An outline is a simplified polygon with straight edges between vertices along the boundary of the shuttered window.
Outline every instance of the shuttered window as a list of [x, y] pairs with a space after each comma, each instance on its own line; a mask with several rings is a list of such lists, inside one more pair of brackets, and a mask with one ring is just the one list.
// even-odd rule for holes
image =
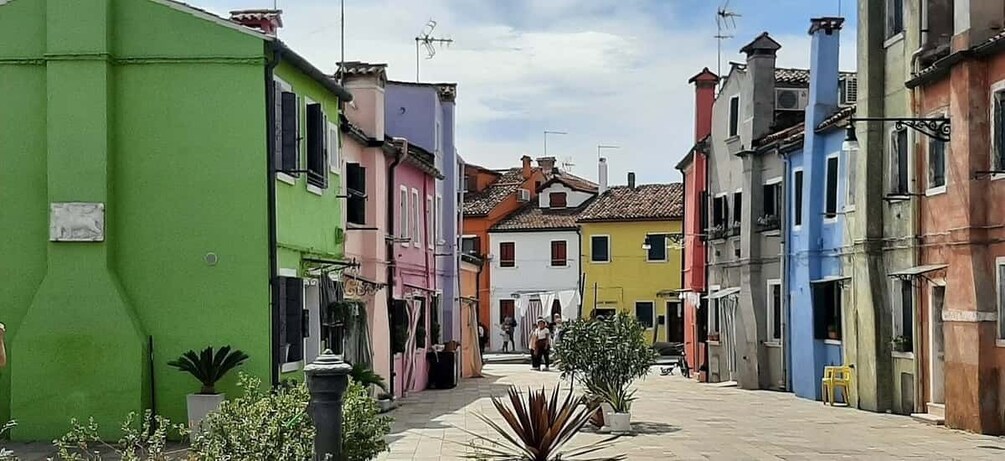
[[735, 96], [730, 99], [729, 114], [729, 135], [730, 137], [738, 135], [739, 121], [740, 114], [739, 113], [739, 96]]
[[362, 225], [366, 225], [366, 168], [357, 163], [347, 163], [346, 168], [347, 208], [347, 221], [353, 224]]
[[993, 100], [994, 110], [993, 131], [993, 155], [991, 169], [1000, 172], [1005, 171], [1005, 90], [995, 93]]
[[799, 226], [802, 224], [803, 208], [803, 171], [801, 170], [794, 171], [793, 186], [793, 208], [794, 206], [793, 214], [794, 218], [793, 223], [794, 226]]
[[567, 207], [567, 197], [566, 193], [562, 192], [555, 192], [550, 194], [549, 193], [550, 205], [551, 208], [563, 208]]
[[995, 269], [997, 282], [997, 297], [998, 329], [998, 339], [1005, 339], [1005, 257], [999, 257], [997, 260]]
[[501, 242], [499, 246], [500, 250], [500, 267], [515, 267], [515, 242]]
[[278, 287], [280, 304], [279, 308], [280, 328], [279, 348], [280, 352], [280, 363], [289, 363], [301, 361], [304, 357], [304, 339], [308, 330], [304, 309], [303, 292], [303, 279], [295, 277], [279, 277]]
[[551, 241], [551, 266], [556, 267], [563, 267], [567, 266], [567, 241]]
[[826, 168], [825, 199], [825, 218], [834, 218], [837, 216], [838, 188], [838, 179], [839, 157], [831, 157], [827, 159]]
[[280, 135], [279, 139], [280, 163], [278, 170], [296, 176], [296, 172], [299, 168], [299, 107], [297, 95], [289, 91], [283, 91], [280, 96], [281, 106], [279, 119], [280, 121]]
[[891, 184], [892, 192], [896, 194], [905, 194], [909, 192], [909, 141], [907, 129], [900, 130], [895, 130], [891, 132], [890, 152], [891, 164]]
[[943, 141], [935, 139], [930, 139], [928, 146], [928, 188], [931, 189], [941, 187], [946, 185], [946, 149], [947, 143]]
[[307, 124], [307, 176], [308, 184], [325, 189], [328, 185], [328, 169], [327, 120], [320, 104], [314, 103], [306, 105]]

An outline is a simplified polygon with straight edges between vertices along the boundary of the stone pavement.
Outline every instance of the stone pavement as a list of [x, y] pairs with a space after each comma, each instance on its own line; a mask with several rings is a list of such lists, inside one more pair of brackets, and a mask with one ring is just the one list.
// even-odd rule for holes
[[[833, 408], [820, 403], [797, 398], [792, 394], [767, 391], [749, 391], [704, 385], [679, 377], [660, 377], [658, 371], [639, 384], [633, 411], [633, 426], [637, 434], [620, 438], [606, 454], [626, 453], [629, 460], [809, 460], [832, 459], [877, 460], [929, 459], [934, 460], [1005, 460], [1005, 438], [982, 436], [921, 424], [908, 417], [874, 413], [839, 407]], [[391, 451], [378, 458], [384, 460], [459, 460], [468, 450], [465, 445], [473, 438], [459, 428], [491, 436], [490, 429], [474, 416], [480, 412], [499, 420], [489, 398], [494, 395], [503, 395], [510, 384], [525, 388], [551, 387], [558, 383], [558, 372], [534, 372], [524, 365], [487, 365], [484, 378], [464, 380], [455, 390], [428, 390], [405, 399], [403, 406], [390, 413], [395, 419], [391, 437]], [[573, 439], [570, 448], [605, 437], [594, 433], [583, 433]]]

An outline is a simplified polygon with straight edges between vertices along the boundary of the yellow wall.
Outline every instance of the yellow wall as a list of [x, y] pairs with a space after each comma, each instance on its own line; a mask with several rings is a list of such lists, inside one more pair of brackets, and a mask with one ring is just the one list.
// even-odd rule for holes
[[[635, 316], [635, 301], [653, 301], [655, 306], [654, 322], [658, 322], [658, 316], [666, 316], [666, 301], [680, 301], [675, 297], [657, 297], [658, 291], [679, 290], [681, 286], [681, 250], [667, 249], [667, 262], [648, 262], [647, 253], [642, 247], [648, 233], [680, 233], [682, 228], [680, 221], [582, 223], [582, 252], [583, 270], [586, 275], [584, 291], [583, 316], [588, 319], [594, 309], [595, 288], [598, 308], [612, 307], [616, 306], [619, 312]], [[591, 258], [592, 235], [610, 235], [610, 263], [592, 263]], [[659, 326], [659, 341], [666, 341], [666, 322]], [[653, 332], [650, 328], [648, 334], [651, 342]]]

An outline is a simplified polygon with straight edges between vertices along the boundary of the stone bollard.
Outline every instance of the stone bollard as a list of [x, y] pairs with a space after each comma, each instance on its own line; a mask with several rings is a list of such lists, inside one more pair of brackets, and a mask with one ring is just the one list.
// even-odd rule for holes
[[352, 366], [344, 362], [340, 356], [332, 354], [331, 350], [327, 350], [304, 369], [310, 394], [310, 400], [308, 411], [316, 430], [315, 445], [315, 460], [342, 460], [342, 431], [343, 397], [348, 385], [349, 376]]

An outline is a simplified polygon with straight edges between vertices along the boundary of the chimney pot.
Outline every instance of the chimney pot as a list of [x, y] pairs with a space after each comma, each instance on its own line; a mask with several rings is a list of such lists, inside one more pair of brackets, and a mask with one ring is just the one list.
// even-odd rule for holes
[[532, 159], [529, 156], [525, 155], [521, 158], [522, 162], [522, 175], [525, 180], [531, 178], [532, 174], [532, 167], [531, 163]]
[[598, 195], [603, 193], [607, 190], [608, 186], [608, 168], [606, 158], [601, 157], [599, 160], [598, 183]]
[[541, 157], [536, 160], [538, 165], [542, 171], [545, 175], [549, 175], [553, 173], [556, 161], [556, 157]]
[[634, 172], [629, 172], [628, 175], [628, 187], [631, 189], [635, 189], [636, 185], [636, 177]]

